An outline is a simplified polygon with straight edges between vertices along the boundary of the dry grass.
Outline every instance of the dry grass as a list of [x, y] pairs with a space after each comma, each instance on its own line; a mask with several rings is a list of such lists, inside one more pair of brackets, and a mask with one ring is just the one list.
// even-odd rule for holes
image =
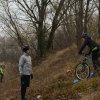
[[[42, 95], [42, 99], [40, 100], [70, 100], [70, 99], [74, 100], [78, 100], [80, 97], [79, 92], [85, 92], [90, 94], [90, 89], [92, 88], [93, 90], [98, 88], [100, 83], [99, 78], [94, 78], [90, 80], [86, 81], [85, 80], [83, 85], [83, 82], [79, 82], [79, 84], [75, 85], [72, 84], [74, 77], [75, 79], [74, 72], [74, 68], [76, 64], [79, 60], [79, 58], [76, 51], [75, 46], [70, 47], [72, 48], [65, 49], [61, 51], [59, 51], [55, 53], [48, 55], [48, 57], [46, 58], [39, 64], [35, 67], [33, 67], [33, 75], [34, 77], [32, 81], [31, 80], [31, 84], [30, 88], [27, 93], [29, 100], [36, 100], [37, 95]], [[8, 77], [6, 77], [4, 85], [6, 86], [4, 88], [3, 86], [4, 93], [1, 95], [9, 98], [16, 98], [13, 100], [20, 100], [19, 97], [19, 89], [20, 83], [18, 73], [17, 67], [14, 67], [13, 65], [12, 70], [10, 66], [10, 64], [7, 70], [11, 70], [8, 75], [7, 73], [6, 76]], [[12, 97], [12, 93], [14, 93], [14, 96]], [[16, 80], [15, 78], [16, 76]]]

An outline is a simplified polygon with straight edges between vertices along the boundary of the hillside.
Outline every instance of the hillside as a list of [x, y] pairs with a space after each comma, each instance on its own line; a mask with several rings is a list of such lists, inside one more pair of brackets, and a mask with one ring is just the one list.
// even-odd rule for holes
[[[32, 81], [31, 80], [31, 85], [27, 93], [27, 96], [28, 100], [91, 100], [99, 100], [100, 96], [100, 77], [91, 78], [91, 79], [83, 81], [81, 81], [77, 84], [73, 84], [73, 81], [75, 78], [74, 72], [75, 66], [78, 62], [80, 59], [78, 55], [77, 56], [76, 48], [77, 47], [73, 46], [57, 52], [54, 52], [47, 55], [47, 57], [43, 59], [44, 60], [37, 65], [38, 66], [33, 67], [33, 75], [34, 77]], [[18, 70], [13, 69], [18, 67], [15, 65], [7, 64], [5, 75], [5, 79], [3, 83], [0, 83], [0, 100], [20, 100], [20, 82], [18, 72]]]

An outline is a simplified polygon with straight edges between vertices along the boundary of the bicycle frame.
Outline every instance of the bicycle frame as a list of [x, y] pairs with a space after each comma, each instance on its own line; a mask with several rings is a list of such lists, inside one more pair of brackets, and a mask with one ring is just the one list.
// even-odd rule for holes
[[83, 60], [79, 63], [84, 64], [85, 64], [88, 59], [86, 55], [83, 55]]

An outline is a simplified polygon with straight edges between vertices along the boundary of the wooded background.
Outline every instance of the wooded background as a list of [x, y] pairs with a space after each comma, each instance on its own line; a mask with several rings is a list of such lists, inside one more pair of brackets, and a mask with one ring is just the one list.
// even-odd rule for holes
[[31, 46], [32, 54], [33, 57], [42, 57], [46, 53], [51, 50], [58, 50], [63, 49], [72, 45], [76, 43], [78, 50], [81, 44], [81, 37], [80, 37], [82, 32], [86, 32], [90, 33], [90, 34], [94, 40], [98, 41], [100, 37], [100, 0], [0, 0], [0, 16], [1, 30], [2, 28], [1, 34], [2, 34], [6, 34], [3, 36], [1, 35], [0, 40], [0, 60], [3, 61], [10, 61], [15, 62], [17, 61], [20, 54], [20, 48], [22, 48], [22, 46], [27, 44]]

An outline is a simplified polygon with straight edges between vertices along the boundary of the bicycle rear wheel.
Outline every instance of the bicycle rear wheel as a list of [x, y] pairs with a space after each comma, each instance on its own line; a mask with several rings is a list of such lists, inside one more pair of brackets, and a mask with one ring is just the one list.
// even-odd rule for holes
[[86, 64], [81, 64], [81, 63], [77, 65], [75, 70], [75, 74], [78, 79], [83, 80], [88, 78], [90, 74], [90, 67]]

